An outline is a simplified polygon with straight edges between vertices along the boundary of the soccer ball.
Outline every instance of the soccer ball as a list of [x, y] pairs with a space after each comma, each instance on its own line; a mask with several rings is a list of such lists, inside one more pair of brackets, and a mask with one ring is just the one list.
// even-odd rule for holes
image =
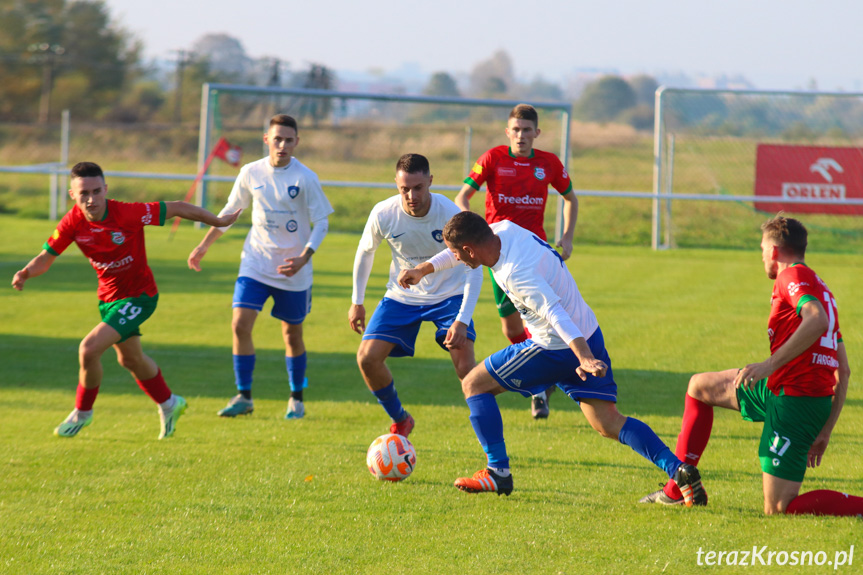
[[416, 452], [413, 445], [406, 437], [396, 434], [385, 434], [376, 438], [371, 444], [367, 452], [366, 463], [371, 474], [379, 480], [400, 481], [410, 476], [416, 465]]

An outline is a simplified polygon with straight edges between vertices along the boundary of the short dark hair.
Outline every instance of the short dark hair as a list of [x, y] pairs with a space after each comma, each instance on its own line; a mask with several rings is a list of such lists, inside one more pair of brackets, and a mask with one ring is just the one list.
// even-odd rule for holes
[[769, 239], [782, 251], [801, 258], [805, 256], [805, 252], [808, 244], [808, 232], [804, 225], [798, 220], [791, 218], [785, 218], [781, 211], [779, 214], [762, 224], [761, 229], [764, 235]]
[[292, 116], [285, 114], [277, 114], [270, 119], [269, 126], [271, 127], [277, 125], [293, 128], [298, 134], [298, 125], [296, 121]]
[[91, 162], [79, 162], [73, 166], [70, 172], [71, 179], [93, 177], [101, 177], [104, 181], [104, 175], [102, 169], [98, 164]]
[[468, 244], [475, 245], [481, 245], [494, 238], [494, 232], [483, 217], [471, 211], [462, 211], [451, 217], [444, 227], [443, 234], [445, 241], [458, 248]]
[[509, 118], [523, 119], [533, 122], [535, 127], [538, 127], [538, 114], [535, 108], [528, 104], [518, 104], [510, 111]]
[[410, 174], [421, 173], [424, 175], [430, 175], [430, 167], [428, 159], [422, 155], [414, 153], [407, 153], [400, 157], [396, 165], [396, 171], [402, 171]]

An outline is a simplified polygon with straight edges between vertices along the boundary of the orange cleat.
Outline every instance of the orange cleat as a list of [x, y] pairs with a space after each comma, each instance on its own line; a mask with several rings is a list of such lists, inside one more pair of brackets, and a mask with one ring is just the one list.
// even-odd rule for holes
[[491, 470], [486, 468], [477, 472], [470, 478], [459, 478], [455, 481], [454, 486], [461, 490], [469, 493], [494, 492], [499, 495], [503, 494], [508, 496], [513, 490], [513, 479], [511, 474], [506, 477], [502, 477]]

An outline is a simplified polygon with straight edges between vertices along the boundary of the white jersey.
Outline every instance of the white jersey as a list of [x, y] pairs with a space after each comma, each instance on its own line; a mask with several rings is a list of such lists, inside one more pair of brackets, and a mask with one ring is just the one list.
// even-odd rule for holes
[[558, 302], [586, 340], [598, 329], [598, 322], [593, 312], [581, 296], [575, 281], [559, 254], [548, 244], [529, 231], [509, 221], [502, 221], [489, 225], [501, 241], [501, 251], [499, 259], [492, 269], [495, 281], [505, 292], [524, 320], [531, 334], [531, 339], [545, 349], [565, 349], [569, 346], [556, 331], [549, 320], [549, 311]]
[[[422, 217], [415, 217], [406, 213], [402, 206], [401, 196], [397, 195], [378, 203], [371, 212], [358, 247], [357, 262], [361, 262], [363, 254], [372, 256], [383, 240], [389, 244], [392, 257], [388, 279], [386, 297], [408, 305], [426, 305], [438, 303], [451, 297], [464, 294], [466, 282], [470, 281], [478, 292], [482, 279], [481, 272], [470, 275], [474, 270], [463, 268], [451, 269], [428, 275], [409, 289], [401, 288], [397, 282], [398, 273], [403, 269], [410, 269], [428, 260], [445, 247], [442, 231], [448, 220], [460, 210], [448, 197], [431, 192], [431, 205], [428, 213]], [[358, 272], [359, 267], [355, 264], [353, 304], [362, 304], [368, 272]]]
[[[240, 208], [246, 209], [252, 202], [252, 227], [245, 240], [239, 274], [275, 288], [291, 291], [304, 291], [312, 286], [312, 260], [290, 278], [277, 273], [277, 267], [284, 264], [285, 259], [299, 256], [309, 243], [312, 223], [325, 218], [334, 211], [324, 193], [316, 174], [294, 157], [285, 168], [273, 167], [268, 157], [242, 166], [226, 205], [218, 215], [230, 214]], [[219, 228], [225, 232], [229, 227]]]

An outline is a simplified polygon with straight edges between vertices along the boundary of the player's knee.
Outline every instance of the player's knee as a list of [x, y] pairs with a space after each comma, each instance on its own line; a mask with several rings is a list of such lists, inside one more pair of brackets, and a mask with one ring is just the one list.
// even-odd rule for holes
[[694, 375], [690, 378], [687, 390], [688, 395], [693, 398], [703, 402], [707, 402], [711, 395], [710, 380], [707, 376], [707, 374], [700, 373]]
[[83, 340], [79, 346], [78, 352], [80, 365], [85, 366], [99, 361], [102, 354], [103, 350], [98, 348], [86, 340]]
[[360, 370], [363, 374], [367, 374], [373, 371], [375, 367], [379, 367], [383, 362], [376, 357], [372, 356], [365, 348], [361, 347], [357, 353], [357, 363]]
[[242, 319], [237, 319], [235, 318], [232, 322], [232, 331], [235, 336], [239, 338], [250, 338], [252, 334], [253, 323], [249, 323], [249, 322]]

